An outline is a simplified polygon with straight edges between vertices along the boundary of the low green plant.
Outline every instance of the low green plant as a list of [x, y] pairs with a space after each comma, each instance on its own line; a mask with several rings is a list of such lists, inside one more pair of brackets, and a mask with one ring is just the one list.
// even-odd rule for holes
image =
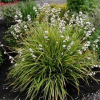
[[4, 38], [7, 43], [8, 43], [10, 47], [14, 47], [13, 48], [17, 46], [18, 48], [20, 45], [21, 40], [22, 42], [22, 36], [23, 38], [27, 37], [27, 34], [26, 33], [31, 30], [33, 29], [34, 25], [34, 23], [29, 21], [25, 22], [23, 22], [15, 24], [16, 25], [10, 25], [12, 26], [8, 28], [8, 31], [6, 31], [6, 34]]
[[61, 11], [59, 15], [60, 18], [62, 18], [67, 10], [68, 10], [68, 8], [66, 4], [50, 4], [50, 7], [53, 8], [57, 9], [61, 9]]
[[22, 2], [18, 4], [19, 11], [21, 12], [22, 17], [22, 21], [29, 21], [34, 20], [34, 19], [36, 16], [38, 12], [38, 8], [35, 2], [31, 0], [27, 0], [26, 2]]
[[6, 5], [2, 6], [2, 14], [5, 21], [6, 19], [8, 23], [15, 22], [14, 17], [16, 14], [17, 5], [15, 4], [11, 5]]
[[[61, 20], [51, 18], [51, 23], [48, 23], [48, 21], [44, 23], [44, 22], [40, 24], [36, 23], [33, 31], [29, 31], [27, 37], [23, 39], [23, 42], [21, 42], [22, 45], [23, 46], [15, 50], [20, 54], [15, 57], [15, 63], [10, 69], [10, 71], [7, 78], [11, 79], [10, 82], [13, 87], [13, 91], [18, 91], [22, 92], [26, 91], [26, 99], [29, 98], [32, 100], [36, 97], [39, 99], [40, 96], [43, 96], [43, 100], [63, 100], [68, 96], [67, 85], [67, 84], [71, 84], [76, 87], [79, 92], [79, 79], [81, 79], [87, 82], [90, 77], [96, 80], [93, 76], [96, 72], [92, 72], [92, 67], [90, 66], [96, 65], [96, 60], [97, 62], [95, 50], [91, 51], [89, 49], [91, 42], [87, 39], [92, 36], [91, 35], [84, 32], [85, 31], [89, 29], [85, 30], [84, 26], [85, 24], [89, 24], [89, 22], [83, 22], [86, 21], [81, 18], [82, 19], [77, 20], [77, 18], [81, 16], [80, 15], [76, 18], [72, 17], [68, 24], [67, 23], [65, 27], [65, 21], [60, 19]], [[79, 14], [84, 17], [82, 13]]]
[[[68, 10], [66, 4], [60, 4], [62, 5], [54, 4], [49, 4], [51, 5], [47, 4], [45, 4], [41, 7], [39, 7], [40, 11], [38, 15], [35, 20], [39, 21], [40, 22], [47, 21], [48, 20], [48, 22], [52, 22], [50, 21], [52, 16], [54, 15], [54, 18], [55, 16], [57, 20], [58, 17], [62, 19], [63, 18], [66, 11]], [[47, 17], [47, 20], [46, 19]]]

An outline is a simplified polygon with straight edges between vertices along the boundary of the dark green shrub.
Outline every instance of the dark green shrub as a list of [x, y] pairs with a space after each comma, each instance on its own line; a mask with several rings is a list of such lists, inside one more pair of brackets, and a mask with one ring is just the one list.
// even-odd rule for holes
[[81, 9], [84, 4], [85, 4], [85, 0], [67, 0], [68, 9], [71, 11], [74, 11], [79, 12], [80, 11], [80, 7]]
[[90, 8], [94, 8], [95, 6], [94, 7], [95, 3], [95, 0], [67, 0], [68, 9], [71, 11], [79, 12], [80, 11], [89, 11]]

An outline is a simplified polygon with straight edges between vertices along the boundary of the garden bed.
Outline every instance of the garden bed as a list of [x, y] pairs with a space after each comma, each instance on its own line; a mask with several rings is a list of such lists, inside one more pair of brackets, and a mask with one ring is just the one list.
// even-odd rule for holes
[[[98, 84], [92, 80], [89, 81], [90, 85], [91, 86], [89, 86], [82, 81], [80, 81], [80, 86], [82, 86], [80, 89], [80, 93], [78, 97], [78, 95], [76, 91], [77, 91], [75, 88], [70, 85], [68, 86], [68, 90], [70, 94], [74, 99], [75, 100], [100, 100], [100, 95], [99, 97], [100, 90], [99, 92], [100, 86], [100, 84]], [[7, 88], [7, 86], [5, 85], [7, 81], [6, 80], [7, 77], [6, 77], [8, 73], [8, 70], [11, 65], [11, 64], [7, 55], [3, 54], [3, 49], [0, 48], [0, 49], [2, 52], [4, 61], [0, 68], [1, 68], [0, 73], [0, 78], [1, 76], [0, 81], [0, 100], [14, 100], [14, 98], [19, 94], [17, 93], [13, 93], [11, 92], [11, 88]], [[5, 31], [7, 31], [9, 26], [6, 25], [6, 21], [1, 20], [0, 23], [0, 39], [3, 44], [7, 45], [5, 42], [5, 40], [3, 38], [5, 34]], [[100, 79], [100, 73], [98, 73], [97, 75], [96, 73], [96, 78]], [[18, 100], [24, 100], [23, 96], [22, 96], [18, 98], [20, 99]], [[7, 49], [6, 47], [7, 51], [9, 51], [8, 47]], [[15, 56], [15, 54], [12, 54], [12, 56]], [[100, 69], [94, 69], [96, 70], [100, 70]], [[69, 98], [68, 100], [70, 100]], [[82, 99], [83, 98], [85, 99]]]
[[[60, 14], [60, 9], [58, 9], [56, 13], [55, 4], [50, 6], [55, 7], [53, 8], [48, 8], [51, 7], [45, 8], [49, 10], [47, 11], [41, 12], [44, 10], [40, 10], [40, 15], [38, 12], [38, 7], [35, 7], [34, 2], [32, 5], [32, 2], [27, 2], [25, 6], [19, 5], [21, 6], [18, 6], [22, 8], [21, 12], [16, 11], [16, 9], [12, 10], [8, 10], [10, 11], [9, 13], [16, 12], [17, 13], [12, 16], [11, 16], [9, 21], [5, 20], [0, 20], [0, 41], [2, 44], [0, 48], [0, 50], [2, 54], [4, 60], [0, 67], [1, 67], [0, 74], [0, 100], [14, 100], [15, 97], [19, 95], [18, 100], [25, 100], [26, 95], [22, 91], [28, 93], [28, 99], [26, 100], [33, 100], [35, 94], [38, 94], [34, 100], [39, 100], [37, 99], [43, 100], [43, 95], [46, 99], [51, 100], [48, 96], [49, 92], [52, 98], [56, 98], [54, 94], [58, 94], [57, 95], [57, 100], [64, 98], [67, 100], [100, 100], [100, 95], [99, 97], [100, 89], [100, 84], [99, 80], [97, 84], [97, 82], [93, 80], [92, 75], [97, 79], [100, 79], [100, 72], [95, 72], [100, 70], [99, 62], [96, 60], [100, 57], [99, 56], [97, 57], [93, 51], [93, 50], [97, 48], [93, 48], [91, 45], [93, 42], [95, 46], [98, 47], [95, 43], [99, 43], [98, 42], [100, 38], [98, 37], [94, 37], [96, 33], [99, 36], [92, 25], [83, 18], [84, 13], [80, 12], [79, 11], [79, 15], [75, 18], [72, 14], [72, 19], [73, 20], [69, 19], [74, 22], [67, 21], [69, 22], [67, 23], [63, 20], [60, 19], [60, 17], [62, 18], [63, 14], [61, 13], [62, 16], [58, 15], [59, 12]], [[15, 86], [15, 90], [19, 90], [23, 93], [21, 95], [19, 91], [15, 93], [11, 92], [13, 85], [12, 87], [8, 87], [8, 82], [11, 78], [15, 80], [10, 80], [9, 86], [13, 82]], [[66, 5], [62, 5], [65, 7], [60, 6], [65, 13], [66, 10]], [[69, 11], [64, 14], [64, 15], [66, 19], [68, 19], [67, 17], [69, 13]], [[72, 98], [68, 97], [66, 98], [66, 90]], [[26, 11], [27, 13], [25, 16], [24, 10], [25, 10], [24, 6], [27, 7]], [[8, 31], [8, 37], [4, 38], [5, 34], [7, 36], [5, 32]], [[29, 6], [33, 12], [34, 13], [30, 13], [30, 10], [28, 11]], [[9, 18], [8, 14], [6, 14], [5, 15], [5, 19]], [[77, 89], [72, 86], [71, 84], [77, 85]], [[11, 46], [13, 52], [11, 52], [8, 46]], [[89, 78], [88, 80], [89, 84], [82, 80], [87, 80], [87, 78]], [[47, 20], [44, 18], [48, 18], [47, 23], [49, 24], [43, 23]], [[12, 70], [8, 70], [13, 64]], [[11, 22], [15, 21], [18, 23], [16, 24]], [[18, 55], [16, 60], [16, 58], [15, 57], [17, 52]], [[78, 91], [78, 86], [80, 89], [79, 94]], [[34, 22], [34, 17], [36, 21], [37, 20], [35, 24]], [[30, 91], [33, 97], [31, 98]], [[42, 12], [43, 16], [41, 18], [41, 14]], [[20, 19], [17, 19], [19, 15]], [[79, 18], [79, 21], [75, 19]], [[38, 20], [41, 23], [37, 23]], [[53, 95], [51, 91], [54, 91]], [[45, 15], [47, 17], [44, 17], [44, 13]], [[36, 18], [37, 14], [39, 16]], [[11, 25], [15, 25], [11, 27], [10, 28]], [[59, 20], [58, 21], [55, 19], [59, 19]], [[8, 77], [9, 79], [7, 79], [7, 75]], [[89, 34], [85, 34], [88, 33], [89, 31]], [[6, 13], [8, 13], [7, 10]], [[54, 25], [54, 27], [51, 26]], [[49, 14], [50, 16], [47, 15]], [[9, 27], [9, 32], [8, 30]], [[90, 48], [92, 47], [93, 49]], [[39, 97], [38, 99], [36, 98]]]

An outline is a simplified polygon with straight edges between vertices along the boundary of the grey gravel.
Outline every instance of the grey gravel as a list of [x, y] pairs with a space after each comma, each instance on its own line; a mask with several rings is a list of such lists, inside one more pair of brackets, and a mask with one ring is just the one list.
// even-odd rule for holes
[[66, 3], [66, 0], [35, 0], [38, 4], [43, 5], [45, 3], [50, 3], [48, 4], [52, 3], [61, 4]]

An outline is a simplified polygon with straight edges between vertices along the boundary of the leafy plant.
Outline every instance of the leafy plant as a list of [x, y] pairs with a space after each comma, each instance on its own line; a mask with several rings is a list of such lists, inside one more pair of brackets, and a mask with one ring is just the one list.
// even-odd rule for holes
[[[67, 88], [67, 84], [71, 84], [76, 87], [79, 92], [79, 79], [82, 79], [87, 82], [87, 79], [90, 77], [94, 79], [95, 79], [92, 75], [96, 74], [94, 73], [96, 72], [92, 72], [92, 66], [96, 64], [96, 56], [95, 51], [90, 51], [89, 49], [91, 42], [87, 39], [92, 36], [90, 35], [86, 35], [88, 34], [83, 32], [89, 29], [87, 29], [83, 28], [85, 27], [83, 23], [88, 23], [86, 22], [81, 17], [81, 21], [80, 19], [80, 15], [75, 18], [72, 15], [72, 17], [68, 24], [63, 20], [57, 20], [60, 18], [57, 19], [52, 16], [51, 19], [51, 23], [48, 23], [48, 21], [44, 23], [38, 24], [40, 23], [36, 23], [33, 31], [28, 32], [28, 33], [27, 37], [22, 40], [24, 41], [20, 43], [23, 45], [23, 46], [15, 50], [20, 54], [15, 57], [15, 61], [16, 63], [12, 66], [8, 75], [8, 78], [12, 79], [10, 81], [14, 91], [21, 91], [19, 92], [27, 91], [26, 98], [30, 98], [30, 100], [32, 100], [36, 97], [38, 97], [43, 96], [43, 100], [59, 100], [57, 99], [63, 100], [67, 97], [68, 93]], [[82, 13], [79, 14], [84, 17]], [[76, 19], [79, 17], [79, 20]]]
[[77, 12], [81, 11], [85, 12], [83, 11], [89, 11], [90, 8], [94, 8], [95, 2], [95, 0], [67, 0], [68, 9], [73, 12]]
[[11, 5], [6, 5], [2, 7], [2, 14], [5, 21], [6, 19], [8, 23], [15, 22], [14, 19], [14, 17], [16, 14], [17, 5], [15, 4]]
[[85, 0], [67, 0], [68, 9], [71, 11], [74, 11], [79, 12], [81, 7], [83, 7], [81, 6], [85, 4]]
[[13, 24], [10, 28], [9, 27], [7, 32], [6, 30], [6, 34], [4, 38], [5, 40], [9, 45], [9, 46], [13, 47], [13, 48], [17, 46], [18, 48], [20, 45], [21, 40], [22, 42], [22, 36], [24, 39], [27, 35], [27, 32], [33, 29], [34, 25], [33, 24], [35, 23], [28, 21], [26, 22], [24, 22], [18, 23], [14, 25]]
[[38, 12], [38, 8], [35, 2], [31, 0], [27, 0], [26, 2], [22, 2], [19, 4], [18, 5], [19, 11], [20, 11], [22, 16], [22, 20], [25, 21], [34, 20], [34, 19], [36, 16]]
[[96, 50], [98, 54], [98, 58], [100, 59], [100, 40], [99, 42], [100, 38], [100, 27], [99, 29], [100, 25], [100, 9], [97, 5], [95, 8], [96, 9], [91, 9], [91, 12], [88, 13], [89, 19], [89, 20], [93, 25], [95, 28], [95, 33], [92, 35], [91, 40], [91, 41], [95, 41], [95, 45], [93, 42], [92, 50], [95, 46], [96, 48]]

